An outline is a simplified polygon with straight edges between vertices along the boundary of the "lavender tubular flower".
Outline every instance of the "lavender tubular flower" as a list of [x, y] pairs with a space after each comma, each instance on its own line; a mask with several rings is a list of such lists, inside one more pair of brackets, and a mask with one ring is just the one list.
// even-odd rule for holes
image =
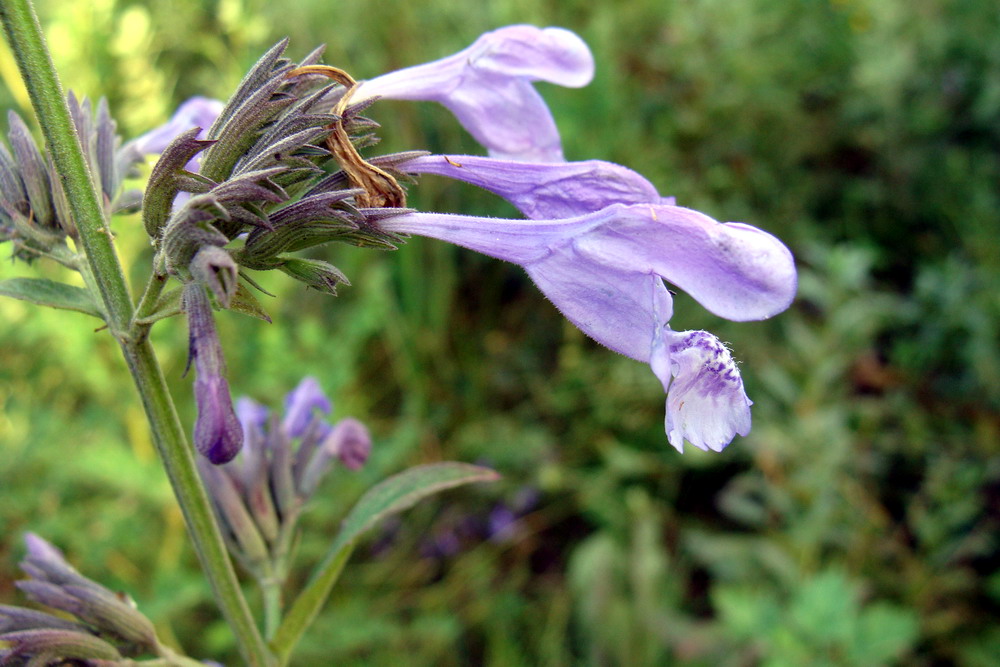
[[536, 164], [466, 155], [448, 156], [427, 154], [402, 163], [401, 168], [409, 174], [434, 174], [466, 182], [489, 191], [508, 200], [528, 218], [537, 219], [571, 217], [591, 213], [611, 204], [649, 204], [674, 203], [660, 196], [654, 185], [638, 173], [617, 164], [597, 160]]
[[[597, 161], [556, 164], [529, 164], [469, 156], [421, 156], [402, 166], [411, 173], [432, 173], [468, 182], [500, 195], [532, 219], [580, 216], [621, 205], [646, 203], [655, 223], [661, 207], [675, 216], [667, 224], [676, 233], [683, 218], [688, 218], [688, 229], [672, 240], [658, 231], [618, 219], [599, 234], [585, 233], [534, 267], [525, 266], [537, 284], [570, 320], [596, 340], [632, 358], [647, 361], [668, 392], [666, 426], [669, 442], [681, 451], [685, 438], [702, 449], [721, 450], [736, 434], [745, 435], [750, 431], [750, 401], [746, 396], [739, 373], [726, 347], [708, 332], [673, 332], [668, 325], [673, 305], [661, 277], [687, 290], [712, 313], [736, 321], [768, 318], [786, 308], [794, 296], [797, 280], [791, 254], [776, 238], [741, 223], [718, 224], [699, 213], [675, 207], [673, 197], [662, 197], [644, 177], [619, 165]], [[701, 344], [684, 346], [680, 340], [697, 339]]]
[[194, 432], [194, 443], [199, 452], [215, 464], [225, 463], [235, 457], [242, 445], [243, 431], [234, 411], [228, 383], [226, 379], [221, 347], [215, 327], [212, 309], [203, 287], [196, 282], [185, 286], [183, 301], [189, 324], [190, 358], [194, 361], [196, 371], [195, 392], [198, 414]]
[[[440, 239], [523, 266], [541, 290], [565, 316], [589, 336], [617, 352], [649, 364], [666, 387], [681, 369], [688, 374], [700, 372], [686, 359], [663, 358], [666, 347], [659, 339], [673, 333], [666, 327], [672, 313], [672, 300], [661, 279], [665, 279], [686, 290], [714, 314], [738, 321], [767, 318], [787, 308], [795, 293], [795, 269], [791, 254], [778, 239], [758, 229], [738, 223], [719, 223], [696, 211], [665, 204], [612, 204], [592, 213], [571, 218], [540, 220], [505, 220], [441, 214], [413, 213], [389, 218], [378, 223], [390, 232], [414, 234]], [[675, 401], [671, 414], [677, 424], [668, 429], [670, 442], [680, 450], [684, 436], [701, 449], [721, 449], [735, 434], [749, 431], [748, 419], [734, 418], [720, 421], [732, 427], [720, 436], [715, 427], [702, 433], [695, 419], [706, 412], [705, 407], [684, 412], [691, 418], [677, 419], [680, 404]], [[739, 392], [720, 392], [712, 405], [727, 414], [747, 413], [748, 404], [739, 381]], [[686, 377], [678, 379], [681, 395], [709, 385], [688, 382]], [[705, 363], [725, 361], [711, 357]], [[530, 170], [544, 165], [523, 165]]]
[[392, 72], [362, 83], [355, 96], [356, 101], [374, 97], [405, 100], [436, 101], [448, 108], [477, 141], [487, 148], [491, 156], [542, 162], [557, 162], [563, 159], [560, 136], [548, 107], [531, 83], [541, 80], [569, 87], [580, 87], [589, 83], [593, 77], [594, 61], [587, 45], [574, 33], [560, 28], [539, 28], [527, 25], [512, 25], [484, 34], [466, 49], [444, 59]]
[[[543, 81], [566, 87], [583, 87], [593, 79], [594, 59], [587, 45], [572, 31], [554, 27], [543, 28], [527, 25], [511, 25], [486, 33], [464, 50], [442, 59], [392, 72], [361, 82], [352, 97], [352, 103], [361, 104], [374, 98], [438, 102], [450, 110], [468, 132], [495, 157], [541, 162], [561, 162], [563, 157], [560, 135], [548, 107], [533, 85], [534, 81]], [[168, 123], [142, 136], [137, 145], [147, 154], [161, 151], [173, 136], [193, 127], [209, 127], [225, 105], [218, 101], [196, 96], [182, 104]]]

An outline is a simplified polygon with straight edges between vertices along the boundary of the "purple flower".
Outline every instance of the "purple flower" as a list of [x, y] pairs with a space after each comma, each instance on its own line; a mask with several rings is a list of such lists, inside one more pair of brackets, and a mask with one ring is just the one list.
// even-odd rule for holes
[[535, 219], [571, 217], [591, 213], [611, 204], [673, 204], [673, 197], [667, 201], [659, 195], [655, 186], [638, 173], [617, 164], [596, 160], [573, 162], [526, 164], [520, 161], [505, 160], [465, 155], [456, 156], [428, 155], [409, 160], [401, 165], [402, 169], [413, 174], [429, 173], [467, 182], [499, 195], [514, 204], [526, 217]]
[[[507, 220], [415, 212], [379, 222], [386, 231], [421, 235], [448, 241], [524, 267], [541, 290], [565, 316], [589, 336], [619, 353], [650, 364], [668, 392], [666, 429], [671, 444], [681, 451], [684, 438], [701, 449], [721, 450], [737, 434], [749, 432], [749, 402], [730, 354], [716, 339], [710, 349], [682, 343], [692, 332], [675, 333], [668, 326], [673, 304], [664, 279], [685, 290], [715, 315], [738, 321], [765, 319], [786, 309], [795, 295], [796, 277], [792, 255], [776, 237], [742, 223], [720, 223], [696, 211], [675, 206], [637, 173], [605, 162], [532, 164], [466, 156], [449, 157], [433, 156], [408, 162], [403, 169], [445, 175], [480, 185], [510, 200], [534, 220]], [[705, 346], [711, 334], [694, 332]]]
[[221, 347], [215, 327], [212, 309], [204, 289], [200, 284], [192, 283], [184, 287], [183, 302], [189, 325], [189, 355], [195, 365], [196, 375], [194, 390], [198, 413], [194, 431], [194, 443], [199, 452], [216, 465], [232, 460], [240, 450], [243, 440], [243, 429], [234, 411], [228, 383], [225, 377], [225, 370]]
[[[563, 160], [560, 136], [548, 107], [533, 85], [534, 81], [544, 81], [567, 87], [583, 87], [593, 79], [594, 61], [589, 48], [576, 34], [561, 28], [512, 25], [484, 34], [466, 49], [440, 60], [395, 71], [360, 83], [350, 100], [355, 104], [374, 98], [439, 102], [450, 110], [464, 127], [494, 156], [530, 161], [555, 162]], [[223, 102], [195, 96], [183, 103], [168, 123], [138, 138], [135, 143], [143, 153], [160, 153], [178, 134], [193, 127], [209, 128], [223, 109]]]
[[436, 101], [448, 108], [465, 128], [494, 156], [533, 161], [561, 161], [563, 156], [559, 134], [547, 105], [531, 83], [541, 80], [569, 87], [580, 87], [590, 83], [594, 72], [594, 60], [586, 44], [575, 33], [559, 28], [539, 28], [527, 25], [512, 25], [484, 34], [466, 49], [443, 59], [389, 73], [361, 83], [353, 99], [359, 101], [373, 97], [407, 100]]

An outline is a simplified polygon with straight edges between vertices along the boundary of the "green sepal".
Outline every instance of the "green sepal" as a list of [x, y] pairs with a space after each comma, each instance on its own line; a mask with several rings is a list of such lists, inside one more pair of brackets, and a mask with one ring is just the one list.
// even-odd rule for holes
[[271, 323], [271, 319], [253, 293], [244, 285], [241, 282], [237, 287], [236, 291], [231, 300], [230, 305], [231, 310]]

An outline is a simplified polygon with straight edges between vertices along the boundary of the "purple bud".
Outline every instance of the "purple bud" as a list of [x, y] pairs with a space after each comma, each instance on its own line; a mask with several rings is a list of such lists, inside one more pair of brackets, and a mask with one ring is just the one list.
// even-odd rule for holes
[[366, 426], [356, 419], [346, 418], [336, 424], [333, 431], [326, 441], [326, 446], [334, 450], [337, 456], [346, 467], [352, 470], [359, 470], [367, 460], [371, 452], [372, 442], [370, 434]]
[[82, 575], [66, 561], [64, 556], [60, 550], [42, 538], [32, 533], [26, 533], [24, 537], [27, 550], [26, 558], [19, 564], [22, 570], [34, 578], [60, 585], [67, 584], [102, 588]]
[[[123, 656], [109, 643], [90, 634], [56, 629], [38, 629], [7, 633], [0, 636], [0, 643], [7, 645], [0, 652], [0, 664], [8, 665], [37, 664], [94, 664], [95, 660], [108, 661], [121, 661]], [[42, 658], [40, 663], [30, 658]]]
[[215, 465], [231, 461], [241, 449], [243, 438], [243, 430], [233, 408], [228, 382], [224, 376], [225, 370], [221, 347], [215, 327], [213, 313], [204, 289], [200, 284], [192, 283], [185, 287], [183, 301], [189, 324], [189, 354], [195, 365], [196, 375], [194, 391], [198, 412], [194, 433], [195, 447]]
[[326, 474], [333, 459], [338, 458], [348, 469], [355, 470], [360, 469], [366, 461], [371, 451], [372, 443], [368, 429], [358, 419], [346, 418], [336, 424], [318, 449], [314, 452], [302, 471], [298, 484], [298, 492], [304, 498], [309, 497], [315, 490], [323, 476]]
[[306, 377], [300, 383], [285, 399], [285, 417], [281, 426], [290, 437], [301, 437], [311, 421], [314, 410], [318, 410], [324, 414], [329, 414], [332, 409], [332, 404], [328, 398], [323, 392], [317, 380], [312, 377]]
[[[22, 569], [34, 579], [15, 582], [16, 586], [28, 597], [38, 603], [70, 613], [83, 622], [103, 632], [112, 634], [129, 643], [133, 649], [139, 652], [156, 649], [157, 641], [152, 624], [134, 606], [128, 598], [115, 593], [80, 574], [67, 563], [58, 549], [36, 535], [27, 534], [25, 538], [28, 548], [27, 556], [21, 565]], [[46, 623], [45, 627], [68, 629], [63, 626]], [[0, 627], [4, 626], [2, 616], [10, 614], [0, 614]]]
[[210, 289], [219, 304], [224, 308], [228, 308], [238, 286], [238, 268], [235, 262], [227, 251], [213, 245], [203, 245], [196, 252], [188, 267], [193, 278]]
[[83, 625], [39, 611], [12, 606], [0, 605], [0, 634], [16, 631], [38, 629], [55, 629], [84, 631], [87, 629]]

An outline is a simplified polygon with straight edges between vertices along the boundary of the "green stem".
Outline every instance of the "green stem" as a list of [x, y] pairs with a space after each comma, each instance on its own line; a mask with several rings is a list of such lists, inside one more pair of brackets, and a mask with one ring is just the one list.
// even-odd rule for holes
[[282, 581], [278, 580], [273, 574], [269, 578], [257, 580], [262, 593], [264, 613], [264, 635], [267, 639], [273, 637], [278, 628], [281, 621], [282, 607]]
[[285, 665], [290, 657], [291, 652], [327, 600], [334, 584], [339, 577], [353, 550], [353, 543], [345, 546], [328, 555], [304, 589], [298, 596], [285, 616], [270, 642], [271, 649], [277, 658], [279, 665]]
[[26, 86], [76, 222], [80, 238], [106, 304], [109, 328], [118, 337], [125, 331], [133, 313], [127, 286], [114, 248], [101, 203], [86, 162], [38, 22], [29, 0], [3, 0], [0, 4], [0, 14], [8, 40]]
[[[134, 340], [144, 340], [148, 334], [152, 324], [160, 317], [153, 318], [161, 295], [170, 277], [161, 269], [161, 261], [158, 254], [154, 259], [154, 267], [142, 296], [138, 304], [134, 315], [132, 336]], [[165, 315], [159, 312], [159, 316]]]
[[0, 0], [0, 19], [31, 98], [56, 168], [67, 196], [92, 275], [105, 305], [108, 327], [121, 346], [146, 411], [154, 440], [183, 513], [196, 550], [221, 610], [235, 633], [239, 647], [248, 663], [256, 667], [272, 665], [272, 659], [250, 612], [227, 554], [206, 493], [195, 468], [194, 459], [152, 347], [143, 337], [136, 341], [131, 332], [133, 313], [131, 297], [112, 240], [106, 217], [87, 165], [39, 24], [29, 0]]
[[150, 342], [144, 340], [138, 343], [126, 343], [123, 347], [128, 365], [136, 382], [148, 418], [153, 428], [153, 437], [178, 500], [203, 568], [207, 574], [217, 601], [237, 637], [240, 648], [249, 664], [260, 667], [272, 664], [270, 654], [254, 621], [240, 587], [213, 514], [209, 499], [197, 471], [193, 453], [186, 440], [186, 436], [170, 396], [168, 388]]

